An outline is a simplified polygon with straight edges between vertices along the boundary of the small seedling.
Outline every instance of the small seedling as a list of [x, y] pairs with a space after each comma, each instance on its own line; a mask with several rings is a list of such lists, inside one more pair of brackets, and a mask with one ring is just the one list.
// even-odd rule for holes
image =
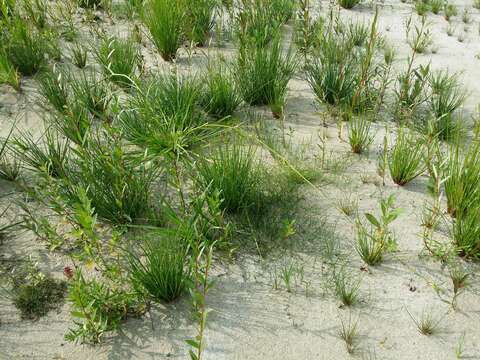
[[441, 317], [436, 318], [431, 311], [424, 310], [421, 315], [420, 319], [417, 319], [406, 309], [409, 315], [415, 324], [418, 330], [422, 335], [429, 336], [438, 333], [439, 329], [439, 325], [442, 319]]
[[456, 309], [457, 303], [457, 299], [460, 294], [464, 292], [468, 285], [468, 277], [471, 275], [463, 269], [460, 265], [454, 264], [449, 267], [449, 275], [452, 282], [453, 288], [453, 296], [451, 304], [454, 309]]
[[358, 293], [360, 286], [361, 279], [350, 275], [344, 267], [338, 270], [334, 270], [333, 274], [333, 278], [335, 286], [335, 294], [341, 301], [344, 306], [351, 306], [355, 304], [358, 300]]
[[86, 48], [82, 45], [80, 43], [76, 42], [70, 48], [72, 55], [72, 61], [74, 65], [81, 69], [85, 68], [85, 67], [87, 63], [87, 56], [88, 54]]
[[364, 214], [370, 225], [369, 231], [358, 219], [356, 226], [357, 232], [357, 239], [356, 248], [357, 252], [365, 263], [372, 265], [378, 264], [382, 259], [384, 251], [392, 251], [396, 250], [397, 245], [394, 233], [389, 228], [389, 224], [396, 220], [401, 212], [400, 208], [394, 208], [395, 197], [391, 195], [386, 199], [380, 200], [381, 216], [378, 218], [369, 213]]
[[[409, 44], [412, 50], [418, 53], [424, 53], [433, 43], [432, 35], [428, 27], [427, 21], [425, 16], [423, 16], [420, 25], [415, 25], [412, 32], [411, 26], [407, 26], [406, 30], [407, 43]], [[407, 22], [407, 25], [411, 24]]]
[[341, 323], [341, 327], [339, 332], [339, 336], [345, 343], [347, 352], [350, 354], [353, 354], [357, 348], [358, 344], [359, 337], [358, 328], [358, 319], [353, 321], [350, 313], [348, 322], [340, 318]]
[[458, 360], [458, 359], [462, 359], [464, 358], [464, 354], [465, 338], [466, 334], [467, 333], [463, 332], [459, 339], [459, 340], [456, 347], [455, 348], [455, 358]]
[[357, 214], [358, 212], [358, 200], [350, 195], [348, 195], [338, 200], [337, 205], [338, 210], [346, 216], [351, 217]]
[[462, 20], [465, 24], [469, 24], [471, 21], [469, 10], [466, 8], [465, 8], [462, 15]]
[[446, 31], [447, 35], [451, 37], [455, 32], [455, 27], [450, 24], [449, 24], [446, 29]]
[[289, 293], [293, 292], [297, 285], [302, 282], [303, 278], [303, 267], [298, 265], [292, 261], [283, 264], [280, 270], [280, 276], [283, 281], [285, 288]]

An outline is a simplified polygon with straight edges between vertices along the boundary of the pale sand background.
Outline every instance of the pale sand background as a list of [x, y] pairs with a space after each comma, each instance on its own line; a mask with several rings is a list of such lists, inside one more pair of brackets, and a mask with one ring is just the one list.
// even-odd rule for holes
[[[474, 274], [470, 281], [473, 285], [459, 298], [459, 311], [453, 311], [447, 302], [451, 297], [451, 288], [446, 270], [427, 256], [421, 257], [422, 248], [420, 218], [423, 203], [428, 197], [425, 191], [426, 178], [420, 178], [401, 189], [389, 181], [385, 187], [374, 185], [379, 179], [375, 174], [376, 149], [381, 145], [384, 125], [379, 122], [377, 136], [369, 158], [352, 157], [351, 164], [338, 183], [324, 187], [321, 193], [305, 186], [305, 208], [319, 220], [325, 215], [336, 231], [335, 240], [344, 251], [351, 252], [351, 273], [362, 277], [360, 303], [352, 308], [352, 316], [360, 318], [358, 328], [361, 336], [358, 351], [354, 358], [376, 359], [421, 360], [447, 360], [456, 358], [454, 352], [460, 338], [465, 334], [465, 359], [480, 359], [480, 308], [478, 278], [478, 266], [469, 264]], [[332, 286], [327, 276], [321, 255], [322, 242], [314, 240], [304, 250], [287, 254], [281, 259], [262, 260], [254, 256], [241, 257], [233, 263], [215, 265], [216, 284], [208, 298], [208, 305], [212, 308], [207, 329], [205, 359], [215, 360], [230, 359], [334, 360], [351, 358], [338, 336], [341, 319], [348, 319], [351, 310], [341, 308], [337, 299], [328, 291]], [[187, 298], [167, 307], [158, 306], [141, 319], [129, 319], [117, 334], [111, 334], [101, 346], [74, 345], [62, 339], [71, 322], [68, 304], [58, 313], [53, 312], [36, 322], [22, 321], [14, 307], [5, 299], [0, 299], [0, 359], [187, 359], [185, 340], [195, 335]], [[475, 57], [480, 52], [479, 11], [471, 7], [472, 2], [456, 2], [460, 13], [451, 22], [457, 29], [453, 37], [446, 35], [447, 21], [440, 15], [429, 14], [436, 52], [418, 56], [418, 63], [431, 62], [433, 68], [463, 72], [463, 84], [470, 92], [464, 112], [467, 119], [474, 115], [480, 84], [480, 61]], [[353, 249], [353, 226], [334, 206], [347, 192], [358, 198], [360, 212], [377, 211], [378, 200], [383, 195], [396, 194], [396, 205], [405, 210], [393, 226], [398, 238], [399, 252], [388, 256], [383, 264], [365, 273], [360, 270], [361, 262]], [[348, 144], [338, 141], [336, 126], [332, 124], [324, 128], [308, 84], [298, 77], [290, 82], [287, 112], [287, 126], [294, 128], [296, 139], [316, 139], [319, 132], [328, 134], [327, 149], [340, 155], [349, 151]], [[24, 80], [24, 94], [18, 95], [5, 86], [0, 88], [0, 134], [5, 135], [16, 117], [18, 127], [42, 134], [39, 109], [33, 104], [36, 90], [34, 80]], [[405, 41], [404, 21], [412, 12], [412, 4], [404, 4], [398, 1], [386, 1], [380, 10], [379, 30], [397, 50], [396, 69], [404, 69], [410, 49]], [[10, 258], [15, 255], [32, 254], [44, 268], [59, 277], [67, 260], [49, 253], [29, 234], [24, 233], [6, 241], [1, 247], [1, 257]], [[285, 260], [304, 265], [305, 279], [310, 284], [307, 294], [304, 285], [299, 285], [294, 293], [273, 289], [273, 273]], [[426, 307], [442, 320], [440, 333], [430, 337], [420, 335], [405, 308], [418, 317]], [[372, 19], [372, 5], [363, 4], [350, 11], [342, 10], [341, 17], [359, 19]], [[181, 67], [192, 71], [205, 63], [205, 56], [199, 51], [193, 58], [191, 67], [184, 52], [180, 58]], [[149, 46], [143, 52], [149, 68], [166, 66]], [[104, 26], [114, 33], [127, 31], [124, 23], [109, 24], [105, 21]], [[471, 24], [465, 25], [461, 19], [464, 5], [470, 10]], [[1, 193], [12, 190], [11, 185], [1, 182]], [[232, 44], [220, 51], [232, 56]], [[465, 39], [463, 44], [456, 39], [463, 31]], [[365, 184], [361, 179], [361, 175], [373, 179]], [[440, 294], [433, 290], [432, 283], [440, 288]], [[323, 14], [329, 3], [323, 1]], [[445, 236], [439, 232], [437, 238]]]

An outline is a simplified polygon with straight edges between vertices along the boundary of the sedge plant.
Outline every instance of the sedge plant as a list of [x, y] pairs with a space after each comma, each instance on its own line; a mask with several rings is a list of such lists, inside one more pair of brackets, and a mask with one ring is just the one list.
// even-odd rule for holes
[[189, 281], [189, 277], [187, 263], [187, 250], [185, 244], [182, 244], [182, 240], [174, 237], [168, 238], [153, 234], [147, 234], [145, 239], [141, 241], [141, 255], [133, 252], [128, 254], [129, 270], [132, 281], [137, 290], [141, 293], [145, 293], [156, 301], [163, 302], [170, 302], [176, 299], [186, 291]]
[[424, 162], [425, 150], [423, 142], [412, 132], [410, 132], [406, 129], [402, 128], [398, 131], [396, 140], [392, 148], [388, 153], [387, 158], [388, 168], [393, 182], [401, 186], [405, 185], [420, 175], [425, 171], [425, 166]]
[[238, 57], [235, 71], [239, 91], [243, 99], [247, 104], [254, 105], [268, 105], [272, 107], [274, 115], [281, 115], [274, 109], [280, 109], [284, 107], [288, 83], [292, 77], [296, 68], [297, 64], [296, 58], [291, 49], [284, 53], [280, 36], [275, 36], [269, 45], [263, 47], [253, 42], [248, 41], [241, 46]]
[[200, 99], [200, 103], [203, 109], [210, 115], [217, 119], [225, 118], [232, 115], [239, 105], [241, 101], [238, 93], [234, 75], [229, 63], [218, 62], [210, 65], [202, 83], [204, 84]]
[[136, 70], [140, 64], [140, 54], [136, 44], [134, 41], [128, 38], [124, 39], [112, 37], [106, 37], [101, 40], [99, 47], [98, 47], [95, 52], [97, 60], [102, 67], [104, 74], [112, 81], [122, 86], [130, 86], [134, 79]]
[[367, 115], [362, 114], [364, 115], [352, 116], [348, 124], [348, 139], [352, 152], [357, 154], [361, 154], [367, 152], [370, 146], [374, 139], [374, 135], [371, 130], [371, 122]]
[[144, 22], [150, 33], [152, 40], [161, 56], [166, 61], [171, 61], [175, 59], [178, 51], [182, 43], [185, 31], [186, 11], [186, 2], [183, 0], [174, 1], [166, 0], [147, 0], [143, 13]]

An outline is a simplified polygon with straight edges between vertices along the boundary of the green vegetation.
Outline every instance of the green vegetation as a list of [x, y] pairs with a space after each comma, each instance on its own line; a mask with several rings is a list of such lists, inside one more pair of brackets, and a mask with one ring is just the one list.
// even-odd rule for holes
[[397, 184], [401, 186], [405, 185], [420, 175], [425, 171], [424, 159], [425, 153], [424, 143], [413, 133], [405, 129], [400, 129], [397, 134], [397, 137], [393, 146], [387, 157], [388, 166], [392, 180]]
[[139, 51], [136, 44], [133, 40], [129, 39], [109, 38], [106, 37], [101, 40], [99, 47], [96, 51], [96, 56], [97, 60], [101, 65], [106, 76], [110, 78], [114, 82], [122, 86], [130, 86], [135, 80], [135, 74], [136, 70], [140, 65], [140, 58]]
[[[93, 345], [108, 339], [123, 342], [125, 336], [113, 337], [146, 321], [128, 319], [147, 315], [157, 332], [157, 322], [167, 318], [169, 327], [181, 327], [190, 360], [205, 360], [209, 334], [210, 292], [217, 284], [214, 322], [218, 322], [218, 293], [236, 283], [221, 278], [237, 267], [250, 295], [268, 283], [289, 293], [267, 292], [296, 301], [304, 294], [306, 303], [338, 307], [341, 337], [349, 354], [359, 352], [359, 326], [378, 289], [385, 288], [377, 302], [385, 300], [389, 284], [378, 283], [398, 264], [406, 271], [433, 263], [439, 261], [436, 277], [413, 276], [408, 286], [411, 292], [431, 285], [440, 301], [457, 310], [476, 268], [472, 261], [480, 259], [480, 120], [472, 116], [459, 73], [432, 69], [445, 47], [431, 46], [438, 24], [426, 18], [441, 13], [448, 19], [457, 14], [457, 7], [440, 0], [416, 0], [401, 44], [391, 44], [379, 29], [391, 30], [378, 9], [359, 5], [371, 22], [358, 21], [353, 11], [360, 0], [339, 0], [327, 9], [310, 0], [74, 0], [70, 1], [26, 0], [0, 0], [0, 116], [9, 133], [0, 140], [0, 174], [3, 204], [0, 210], [0, 289], [26, 319], [35, 320], [58, 308], [67, 300], [72, 321], [64, 338], [68, 341]], [[423, 335], [438, 333], [436, 317], [425, 313], [413, 322]], [[419, 230], [424, 249], [413, 257], [403, 255]], [[395, 222], [401, 213], [395, 201], [406, 209], [408, 229]], [[395, 62], [395, 48], [400, 46], [399, 55], [409, 52], [405, 64]], [[363, 357], [376, 358], [375, 352], [362, 348]], [[462, 10], [464, 24], [471, 22], [469, 10]], [[23, 269], [25, 250], [32, 257]], [[374, 290], [364, 297], [364, 286]], [[175, 347], [175, 356], [186, 352]], [[389, 356], [386, 346], [380, 356]], [[352, 314], [361, 310], [357, 321]]]
[[150, 33], [152, 40], [161, 56], [166, 61], [171, 61], [175, 59], [182, 42], [184, 33], [184, 27], [186, 12], [186, 4], [184, 0], [172, 2], [168, 0], [148, 0], [143, 11], [144, 22]]
[[153, 234], [147, 239], [142, 241], [142, 250], [141, 257], [133, 254], [129, 255], [130, 271], [134, 287], [141, 293], [146, 292], [157, 301], [170, 302], [178, 298], [186, 289], [188, 284], [189, 278], [187, 267], [187, 259], [186, 246], [181, 244], [181, 239], [163, 239], [160, 237], [155, 238], [155, 234]]
[[285, 99], [288, 83], [292, 77], [296, 68], [296, 60], [291, 50], [284, 54], [280, 36], [275, 36], [269, 45], [262, 47], [255, 43], [249, 42], [240, 48], [237, 61], [236, 72], [237, 82], [239, 91], [244, 101], [251, 105], [268, 105], [276, 107], [283, 107], [285, 103]]

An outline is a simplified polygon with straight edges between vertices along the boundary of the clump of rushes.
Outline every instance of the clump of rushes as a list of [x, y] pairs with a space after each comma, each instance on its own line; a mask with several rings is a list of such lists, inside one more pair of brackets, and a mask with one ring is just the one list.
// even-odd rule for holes
[[202, 83], [204, 84], [200, 99], [200, 103], [203, 109], [210, 115], [218, 119], [224, 118], [232, 115], [239, 105], [241, 101], [234, 80], [234, 75], [231, 70], [230, 65], [222, 62], [219, 62], [209, 66], [208, 70]]
[[15, 90], [20, 91], [20, 87], [21, 83], [20, 81], [20, 77], [17, 71], [10, 61], [6, 53], [3, 49], [0, 49], [0, 84], [7, 84], [13, 87]]
[[242, 0], [241, 8], [235, 19], [235, 31], [240, 43], [244, 43], [248, 41], [255, 43], [258, 47], [263, 47], [267, 44], [280, 33], [281, 21], [278, 21], [277, 14], [274, 10], [274, 2], [270, 0]]
[[442, 9], [444, 4], [444, 1], [442, 0], [431, 0], [430, 3], [432, 13], [438, 15]]
[[139, 66], [141, 61], [139, 50], [136, 43], [129, 38], [123, 39], [112, 37], [104, 37], [101, 41], [99, 46], [95, 52], [97, 60], [101, 65], [105, 75], [114, 82], [122, 86], [130, 86], [134, 80], [136, 70]]
[[[288, 83], [293, 75], [297, 65], [297, 61], [291, 49], [284, 55], [280, 36], [276, 36], [272, 40], [270, 44], [264, 47], [260, 47], [256, 44], [249, 41], [243, 44], [239, 51], [236, 69], [237, 82], [239, 91], [244, 101], [251, 105], [269, 105], [277, 109], [284, 106]], [[278, 115], [275, 111], [274, 115]]]
[[369, 232], [365, 226], [359, 222], [357, 222], [356, 227], [356, 240], [355, 249], [360, 257], [366, 264], [374, 266], [382, 261], [385, 248], [385, 244], [379, 241], [373, 236]]
[[[378, 47], [377, 20], [378, 13], [376, 14], [369, 29], [362, 24], [351, 25], [349, 28], [337, 19], [330, 19], [324, 30], [318, 37], [318, 45], [314, 50], [314, 55], [307, 63], [307, 79], [319, 102], [339, 106], [347, 111], [360, 112], [372, 109], [382, 98], [381, 92], [382, 84], [385, 82], [389, 66], [377, 61], [381, 57], [377, 56]], [[360, 38], [365, 32], [370, 35], [361, 42]]]
[[470, 273], [465, 270], [460, 264], [450, 264], [449, 269], [449, 275], [452, 282], [453, 291], [452, 306], [455, 309], [457, 305], [457, 300], [458, 296], [465, 291], [469, 284], [468, 280]]
[[215, 23], [215, 19], [214, 17], [217, 4], [217, 0], [187, 0], [188, 18], [186, 34], [189, 40], [193, 43], [199, 46], [204, 46]]
[[356, 6], [356, 5], [360, 3], [360, 0], [337, 0], [339, 5], [343, 8], [346, 9], [351, 9]]
[[354, 46], [363, 46], [368, 41], [369, 35], [369, 26], [362, 22], [357, 22], [353, 21], [349, 23], [347, 28], [348, 36], [350, 40]]
[[33, 1], [23, 3], [23, 9], [25, 13], [26, 19], [27, 21], [31, 22], [34, 26], [40, 30], [44, 30], [47, 27], [48, 9], [47, 3], [43, 0], [31, 0]]
[[458, 11], [457, 7], [453, 4], [448, 3], [448, 1], [445, 1], [444, 6], [444, 16], [447, 21], [450, 21], [451, 18], [457, 15], [458, 15]]
[[415, 9], [417, 13], [419, 16], [423, 16], [427, 14], [430, 10], [431, 8], [429, 3], [423, 0], [417, 0], [415, 3]]
[[186, 15], [186, 5], [184, 0], [173, 1], [167, 0], [147, 0], [143, 14], [144, 22], [150, 33], [152, 40], [160, 54], [165, 61], [171, 61], [176, 58], [177, 52], [181, 45], [183, 40]]
[[474, 209], [480, 198], [480, 144], [476, 139], [469, 147], [465, 153], [461, 153], [460, 144], [452, 145], [449, 154], [446, 168], [445, 193], [447, 200], [447, 209], [449, 214], [456, 217], [462, 218], [470, 209]]
[[86, 139], [92, 124], [91, 117], [87, 109], [85, 109], [80, 103], [73, 103], [63, 112], [56, 112], [48, 114], [45, 118], [46, 122], [51, 125], [66, 138], [78, 145], [82, 145]]
[[4, 179], [4, 180], [13, 182], [17, 180], [21, 175], [22, 165], [21, 161], [19, 161], [18, 156], [14, 155], [9, 155], [6, 153], [2, 153], [0, 156], [0, 178]]
[[135, 288], [142, 294], [146, 293], [150, 297], [159, 302], [170, 302], [177, 299], [186, 289], [189, 282], [189, 275], [187, 267], [187, 252], [185, 244], [182, 244], [180, 239], [174, 238], [163, 238], [159, 235], [151, 234], [140, 243], [141, 254], [129, 253], [130, 275]]
[[72, 93], [72, 100], [79, 106], [85, 107], [90, 113], [92, 115], [98, 118], [106, 119], [108, 110], [111, 99], [108, 83], [94, 71], [91, 72], [87, 71], [81, 71], [79, 76], [77, 76], [73, 73], [68, 74], [68, 81], [70, 85]]
[[177, 156], [190, 150], [196, 145], [206, 140], [206, 137], [212, 134], [211, 129], [205, 126], [205, 119], [198, 107], [201, 91], [197, 78], [172, 74], [163, 74], [157, 77], [147, 80], [129, 100], [127, 109], [122, 112], [118, 118], [120, 126], [126, 139], [136, 145], [148, 150], [150, 154], [158, 156]]
[[38, 77], [39, 92], [45, 102], [59, 112], [62, 113], [66, 111], [68, 107], [68, 103], [69, 91], [67, 82], [65, 76], [64, 72], [57, 68], [53, 68], [45, 71]]
[[360, 154], [368, 151], [369, 148], [374, 139], [374, 136], [371, 132], [371, 122], [369, 118], [365, 115], [360, 115], [358, 116], [352, 116], [348, 125], [348, 138], [352, 152], [358, 154]]
[[358, 293], [360, 286], [360, 278], [355, 278], [354, 276], [347, 273], [347, 269], [342, 268], [339, 270], [334, 270], [333, 276], [335, 287], [335, 293], [339, 298], [344, 306], [352, 306], [357, 302], [358, 298]]
[[346, 349], [349, 354], [353, 354], [357, 348], [359, 339], [358, 326], [358, 319], [353, 321], [350, 313], [348, 322], [341, 319], [341, 327], [339, 332], [339, 336], [345, 343]]
[[72, 61], [75, 66], [81, 69], [85, 68], [85, 67], [87, 63], [87, 56], [88, 54], [86, 48], [82, 45], [77, 42], [72, 45], [71, 49], [72, 55]]
[[68, 142], [64, 141], [52, 131], [48, 130], [44, 136], [36, 141], [29, 132], [21, 133], [13, 138], [11, 142], [10, 147], [15, 155], [22, 161], [25, 166], [31, 170], [47, 174], [55, 178], [65, 178], [66, 174], [66, 164], [68, 163], [70, 154]]
[[332, 32], [328, 32], [321, 40], [319, 46], [318, 55], [311, 60], [307, 66], [307, 79], [318, 100], [321, 102], [333, 105], [346, 104], [350, 104], [357, 87], [358, 71], [358, 59], [350, 54], [353, 50], [350, 43], [344, 39], [336, 37]]
[[428, 100], [430, 110], [434, 120], [434, 130], [441, 140], [452, 140], [461, 130], [460, 126], [455, 118], [455, 113], [465, 101], [466, 95], [459, 82], [457, 73], [451, 75], [445, 71], [438, 71], [438, 72], [430, 74], [429, 83], [431, 90], [431, 95]]
[[272, 0], [271, 3], [272, 10], [276, 19], [282, 23], [287, 23], [293, 16], [296, 8], [296, 4], [295, 0]]
[[200, 160], [197, 164], [197, 173], [198, 171], [197, 185], [200, 190], [209, 192], [220, 191], [220, 195], [222, 199], [221, 207], [228, 213], [236, 213], [260, 206], [263, 200], [262, 193], [262, 173], [260, 164], [255, 158], [255, 150], [251, 147], [243, 146], [239, 144], [233, 144], [215, 149], [209, 159]]
[[480, 258], [480, 225], [479, 221], [480, 217], [480, 207], [475, 203], [472, 208], [460, 215], [457, 215], [453, 222], [452, 235], [453, 241], [459, 255], [474, 258]]
[[5, 50], [10, 62], [20, 74], [27, 76], [30, 76], [35, 74], [45, 65], [47, 57], [47, 45], [42, 35], [35, 30], [23, 20], [18, 18], [10, 22], [9, 22], [7, 27], [8, 33], [2, 40], [5, 40]]
[[428, 336], [433, 335], [438, 332], [440, 323], [442, 319], [441, 317], [435, 318], [431, 311], [424, 309], [420, 318], [421, 319], [417, 319], [407, 310], [407, 312], [416, 326], [419, 332], [423, 335]]
[[392, 148], [388, 153], [387, 158], [388, 166], [392, 180], [397, 184], [401, 186], [405, 185], [417, 177], [425, 171], [425, 166], [424, 161], [425, 151], [423, 142], [412, 132], [402, 128], [399, 129], [395, 143]]

